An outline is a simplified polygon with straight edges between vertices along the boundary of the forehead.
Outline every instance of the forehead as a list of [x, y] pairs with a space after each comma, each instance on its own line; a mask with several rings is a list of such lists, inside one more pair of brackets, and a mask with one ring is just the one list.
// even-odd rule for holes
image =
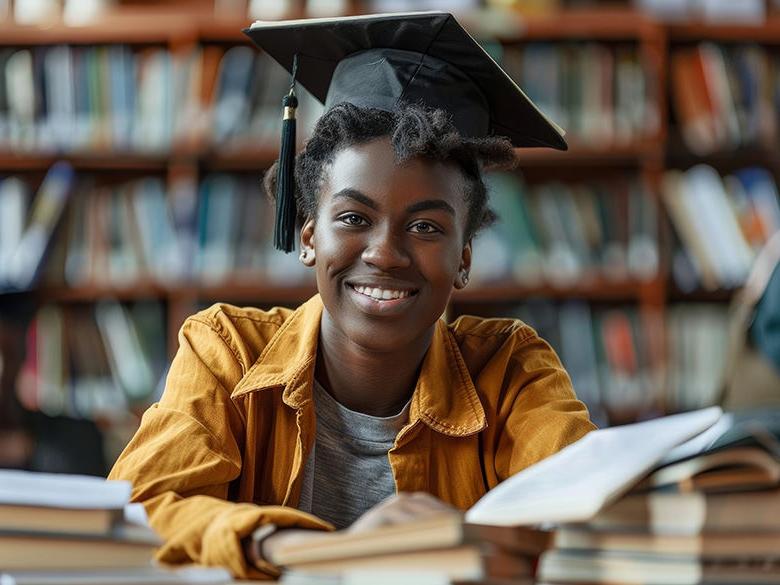
[[355, 189], [376, 200], [409, 204], [419, 199], [441, 198], [445, 200], [461, 213], [465, 208], [465, 190], [464, 179], [461, 172], [456, 166], [417, 158], [402, 162], [397, 161], [389, 138], [382, 138], [366, 143], [347, 147], [339, 151], [323, 177], [321, 196], [325, 198], [344, 189]]

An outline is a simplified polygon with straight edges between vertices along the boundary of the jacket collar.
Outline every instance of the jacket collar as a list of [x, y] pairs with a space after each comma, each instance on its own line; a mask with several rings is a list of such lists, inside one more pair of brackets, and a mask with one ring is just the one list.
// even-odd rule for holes
[[[430, 348], [426, 354], [413, 396], [410, 411], [410, 424], [420, 420], [439, 433], [452, 436], [466, 436], [479, 432], [487, 426], [485, 414], [472, 380], [456, 342], [443, 320], [439, 320], [436, 324]], [[283, 387], [282, 401], [289, 406], [298, 409], [311, 401], [320, 325], [323, 309], [320, 295], [315, 295], [291, 314], [272, 338], [256, 361], [232, 392], [232, 398], [251, 392]]]

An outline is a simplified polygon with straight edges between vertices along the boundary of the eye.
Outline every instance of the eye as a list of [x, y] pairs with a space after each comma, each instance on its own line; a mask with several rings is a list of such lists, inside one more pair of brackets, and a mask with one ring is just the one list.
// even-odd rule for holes
[[368, 222], [361, 216], [357, 214], [353, 213], [350, 213], [342, 215], [337, 219], [348, 226], [353, 226], [358, 227], [368, 225]]
[[423, 234], [431, 234], [436, 233], [442, 231], [431, 223], [424, 221], [420, 221], [411, 225], [410, 228], [414, 233]]

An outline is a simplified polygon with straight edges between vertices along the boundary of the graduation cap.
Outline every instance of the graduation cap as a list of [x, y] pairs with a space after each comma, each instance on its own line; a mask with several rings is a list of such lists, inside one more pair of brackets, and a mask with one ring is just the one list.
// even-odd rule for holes
[[505, 136], [517, 147], [548, 147], [567, 150], [562, 130], [542, 113], [508, 75], [461, 26], [451, 14], [439, 12], [419, 12], [279, 21], [258, 21], [244, 31], [254, 43], [292, 73], [290, 91], [283, 101], [284, 115], [277, 181], [276, 221], [274, 241], [276, 247], [288, 251], [293, 250], [296, 216], [294, 192], [295, 109], [297, 105], [295, 86], [296, 80], [325, 105], [326, 110], [339, 103], [348, 102], [360, 107], [393, 111], [402, 103], [419, 103], [449, 112], [456, 130], [467, 137]]

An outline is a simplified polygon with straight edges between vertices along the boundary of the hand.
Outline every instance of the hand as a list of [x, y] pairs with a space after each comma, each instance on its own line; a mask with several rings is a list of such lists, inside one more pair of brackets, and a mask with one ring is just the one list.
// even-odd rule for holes
[[253, 564], [257, 565], [259, 561], [265, 560], [273, 564], [277, 564], [274, 559], [274, 553], [279, 548], [291, 544], [297, 544], [309, 541], [331, 537], [334, 533], [315, 530], [296, 529], [291, 528], [289, 529], [281, 529], [264, 539], [261, 544], [261, 558], [258, 558], [257, 551], [251, 550], [247, 557]]
[[352, 524], [346, 531], [351, 532], [367, 532], [383, 526], [424, 519], [445, 514], [459, 514], [459, 511], [435, 497], [425, 492], [402, 492], [386, 499], [367, 511]]
[[[381, 526], [385, 526], [423, 519], [444, 514], [461, 514], [458, 510], [429, 494], [422, 492], [400, 493], [386, 499], [367, 511], [352, 524], [346, 531], [352, 533], [368, 532]], [[312, 540], [332, 538], [339, 533], [294, 529], [285, 529], [272, 534], [262, 542], [262, 557], [274, 564], [274, 551], [289, 544], [299, 544]], [[249, 559], [254, 562], [258, 560], [253, 554]]]

